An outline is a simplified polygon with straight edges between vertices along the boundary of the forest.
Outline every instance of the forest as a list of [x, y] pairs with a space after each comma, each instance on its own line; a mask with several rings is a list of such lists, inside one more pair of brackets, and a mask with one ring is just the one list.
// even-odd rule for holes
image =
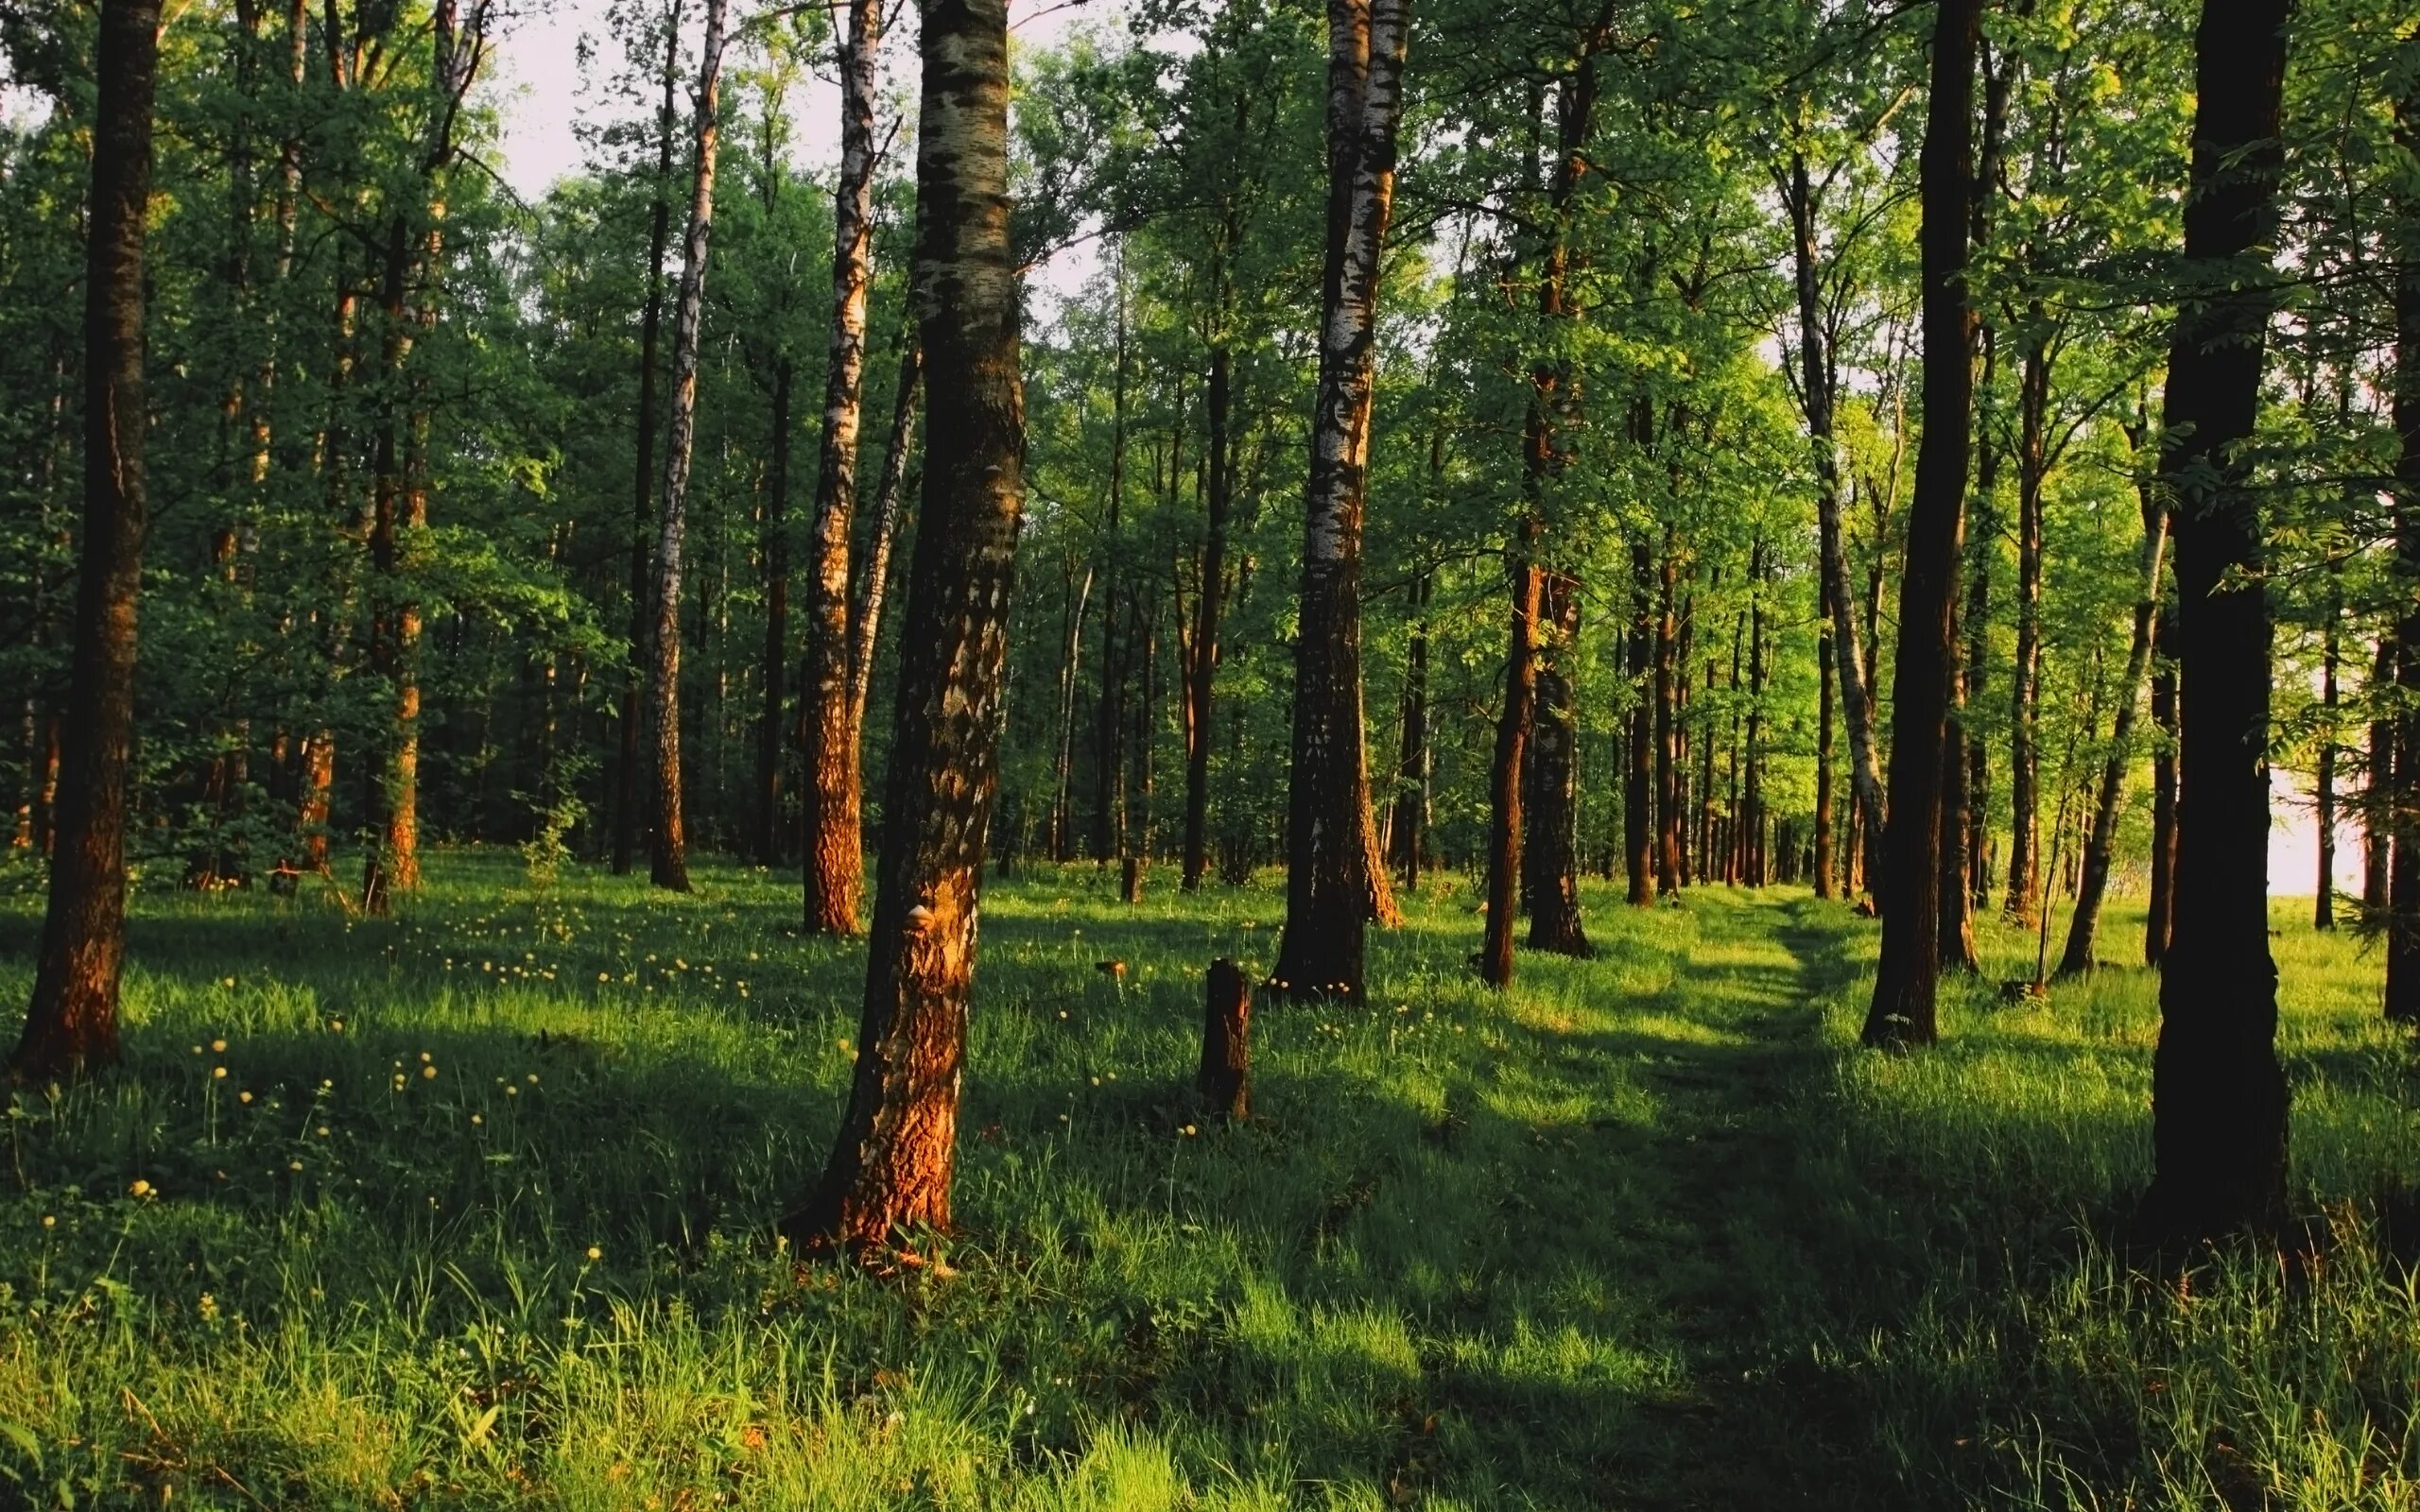
[[[0, 1083], [0, 1507], [2411, 1509], [2420, 1508], [2420, 13], [2389, 0], [0, 0], [0, 998], [26, 1008]], [[534, 109], [574, 156], [528, 188]]]

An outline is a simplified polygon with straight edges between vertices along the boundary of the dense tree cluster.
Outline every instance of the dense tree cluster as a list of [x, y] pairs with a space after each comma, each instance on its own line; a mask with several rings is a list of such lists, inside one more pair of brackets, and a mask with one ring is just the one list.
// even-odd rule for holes
[[[2333, 928], [2337, 816], [2367, 833], [2361, 919], [2387, 935], [2389, 1013], [2420, 1021], [2420, 836], [2405, 837], [2420, 735], [2420, 35], [2381, 0], [2196, 9], [2169, 0], [1743, 6], [1713, 18], [1654, 0], [1155, 0], [1011, 59], [1000, 0], [805, 8], [625, 0], [585, 54], [587, 165], [529, 204], [502, 186], [490, 65], [510, 22], [490, 0], [157, 7], [52, 1], [9, 14], [8, 66], [26, 99], [1, 139], [1, 673], [19, 719], [0, 761], [19, 853], [52, 863], [54, 910], [21, 1066], [43, 1073], [112, 1057], [122, 852], [147, 886], [307, 888], [371, 915], [398, 907], [430, 839], [519, 844], [538, 885], [576, 855], [685, 889], [690, 845], [804, 868], [806, 929], [857, 934], [868, 846], [876, 855], [863, 1056], [840, 1147], [795, 1225], [859, 1246], [948, 1215], [949, 1152], [983, 866], [1115, 865], [1128, 899], [1286, 868], [1288, 907], [1270, 985], [1292, 996], [1361, 995], [1364, 930], [1443, 870], [1469, 890], [1478, 974], [1507, 987], [1521, 950], [1587, 954], [1581, 875], [1622, 876], [1642, 908], [1706, 885], [1804, 884], [1883, 919], [1870, 1044], [1929, 1043], [1942, 973], [1973, 971], [1979, 912], [2039, 930], [2044, 978], [2118, 954], [2165, 964], [2155, 1226], [2198, 1234], [2277, 1215], [2287, 1120], [2265, 915], [2273, 760], [2310, 778], [2324, 859], [2315, 924]], [[802, 104], [819, 73], [840, 82], [836, 178], [801, 169]], [[2100, 909], [2116, 885], [2149, 890], [2148, 937], [2108, 940]]]

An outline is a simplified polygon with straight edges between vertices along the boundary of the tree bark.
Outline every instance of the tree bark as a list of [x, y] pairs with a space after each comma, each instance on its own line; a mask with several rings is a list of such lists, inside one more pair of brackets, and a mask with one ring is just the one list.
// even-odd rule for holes
[[1678, 627], [1676, 619], [1677, 555], [1676, 530], [1668, 523], [1665, 527], [1657, 576], [1658, 602], [1654, 649], [1654, 782], [1656, 892], [1659, 897], [1677, 897], [1682, 887], [1680, 843], [1682, 797], [1678, 740]]
[[[1653, 701], [1655, 570], [1652, 548], [1642, 530], [1634, 530], [1631, 538], [1632, 615], [1626, 648], [1631, 704], [1627, 717], [1626, 780], [1624, 785], [1624, 842], [1627, 868], [1627, 902], [1634, 907], [1651, 907], [1655, 899], [1654, 748], [1655, 706]], [[1651, 412], [1640, 405], [1639, 425], [1651, 424]]]
[[850, 532], [855, 516], [869, 291], [877, 59], [882, 21], [880, 0], [852, 0], [836, 47], [840, 92], [841, 155], [835, 201], [836, 232], [823, 416], [807, 591], [804, 735], [804, 925], [810, 934], [854, 936], [858, 930], [863, 877], [860, 747], [851, 725]]
[[1251, 990], [1243, 971], [1234, 961], [1223, 958], [1214, 961], [1207, 973], [1202, 1043], [1196, 1086], [1205, 1113], [1238, 1123], [1249, 1117]]
[[796, 1239], [860, 1253], [881, 1249], [904, 1233], [948, 1228], [958, 1104], [977, 944], [977, 889], [996, 783], [1011, 591], [1022, 498], [1023, 400], [1019, 369], [1018, 301], [1009, 232], [1007, 12], [1003, 0], [928, 0], [923, 15], [914, 288], [928, 371], [930, 423], [890, 743], [864, 1010], [849, 1106], [818, 1189], [782, 1227]]
[[1793, 222], [1793, 262], [1800, 332], [1801, 393], [1816, 463], [1820, 571], [1831, 609], [1834, 657], [1851, 750], [1851, 791], [1864, 853], [1876, 854], [1885, 821], [1884, 794], [1873, 727], [1874, 715], [1866, 656], [1859, 640], [1848, 571], [1834, 406], [1836, 376], [1821, 311], [1816, 229], [1818, 202], [1803, 155], [1793, 155], [1789, 200]]
[[2330, 593], [2323, 636], [2322, 684], [2322, 729], [2316, 765], [2316, 820], [2318, 831], [2318, 850], [2313, 928], [2322, 932], [2334, 930], [2336, 831], [2337, 818], [2335, 723], [2340, 704], [2341, 626], [2343, 610], [2338, 563], [2331, 556], [2329, 563]]
[[1924, 425], [1902, 576], [1890, 780], [1892, 805], [1883, 845], [1882, 938], [1876, 987], [1861, 1038], [1870, 1045], [1899, 1048], [1935, 1041], [1940, 917], [1942, 788], [1956, 624], [1955, 613], [1971, 439], [1975, 318], [1965, 291], [1973, 169], [1973, 99], [1980, 0], [1942, 0], [1936, 14], [1927, 119], [1921, 158]]
[[2041, 597], [2043, 579], [2043, 511], [2047, 467], [2045, 444], [2051, 364], [2044, 339], [2037, 337], [2028, 343], [2021, 372], [2019, 401], [2016, 642], [2011, 671], [2011, 767], [2012, 834], [2004, 913], [2010, 923], [2030, 928], [2041, 901], [2039, 799], [2039, 757], [2036, 730], [2041, 648]]
[[1281, 991], [1359, 1000], [1363, 992], [1364, 926], [1374, 912], [1391, 910], [1385, 873], [1375, 852], [1362, 710], [1359, 598], [1379, 260], [1391, 210], [1410, 0], [1328, 0], [1329, 44], [1327, 242], [1324, 258], [1320, 368], [1306, 504], [1289, 771], [1288, 913], [1273, 979]]
[[653, 747], [654, 830], [650, 850], [650, 879], [655, 887], [689, 891], [682, 758], [680, 670], [686, 501], [694, 444], [703, 291], [710, 240], [718, 130], [718, 101], [727, 0], [706, 0], [699, 92], [696, 103], [693, 183], [675, 318], [666, 453], [660, 489], [656, 586], [650, 662], [650, 730]]
[[1208, 869], [1209, 760], [1216, 669], [1219, 658], [1233, 472], [1231, 351], [1223, 338], [1210, 350], [1207, 402], [1208, 447], [1205, 528], [1185, 689], [1186, 788], [1181, 885], [1184, 891], [1197, 890]]
[[160, 10], [157, 0], [107, 0], [100, 15], [86, 258], [84, 502], [69, 705], [63, 734], [50, 886], [31, 1002], [10, 1068], [26, 1078], [72, 1077], [116, 1063], [127, 882], [124, 854], [128, 768], [132, 742], [138, 595], [148, 517], [145, 445], [148, 419], [144, 366], [146, 228], [152, 170], [152, 117]]
[[1543, 527], [1534, 513], [1523, 523], [1523, 540], [1507, 566], [1512, 582], [1513, 611], [1491, 776], [1484, 930], [1478, 968], [1483, 981], [1499, 989], [1510, 987], [1513, 973], [1513, 933], [1517, 912], [1522, 829], [1524, 748], [1529, 739], [1536, 687], [1535, 645], [1546, 576], [1531, 558]]
[[1819, 899], [1831, 900], [1838, 895], [1835, 873], [1834, 829], [1836, 745], [1835, 721], [1837, 659], [1828, 579], [1819, 575], [1819, 614], [1816, 628], [1819, 680], [1818, 739], [1816, 762], [1812, 862], [1814, 892]]
[[[2369, 724], [2363, 801], [2364, 849], [2363, 908], [2374, 913], [2387, 908], [2389, 899], [2394, 805], [2394, 720], [2389, 716], [2374, 717]], [[2392, 624], [2379, 633], [2368, 691], [2369, 701], [2375, 707], [2381, 703], [2383, 691], [2393, 684], [2395, 661], [2394, 629]]]
[[2120, 799], [2133, 754], [2132, 739], [2136, 709], [2152, 654], [2169, 527], [2167, 503], [2146, 482], [2142, 499], [2143, 537], [2138, 573], [2140, 585], [2131, 625], [2128, 659], [2116, 698], [2109, 750], [2101, 767], [2090, 825], [2083, 850], [2077, 901], [2057, 974], [2066, 977], [2095, 970], [2096, 932], [2113, 862]]
[[669, 241], [669, 188], [674, 149], [681, 2], [667, 4], [658, 125], [658, 151], [650, 221], [649, 264], [641, 331], [632, 522], [629, 564], [631, 672], [622, 697], [612, 869], [618, 876], [631, 871], [648, 805], [643, 783], [646, 674], [646, 655], [655, 613], [650, 598], [652, 549], [651, 505], [658, 479], [655, 456], [659, 404], [657, 389], [665, 269]]
[[2205, 5], [2198, 26], [2190, 192], [2186, 198], [2184, 275], [2189, 282], [2169, 355], [2162, 482], [2173, 492], [2181, 708], [2180, 792], [2174, 934], [2162, 966], [2160, 1033], [2152, 1068], [2154, 1177], [2142, 1208], [2146, 1229], [2162, 1237], [2201, 1238], [2279, 1221], [2286, 1204], [2288, 1091], [2275, 1051], [2276, 971], [2267, 945], [2266, 861], [2270, 827], [2267, 763], [2272, 632], [2265, 591], [2260, 515], [2239, 448], [2255, 430], [2273, 293], [2268, 273], [2283, 163], [2278, 138], [2289, 0], [2251, 0], [2240, 6]]
[[[2414, 601], [2411, 585], [2420, 581], [2420, 190], [2405, 185], [2395, 198], [2393, 240], [2397, 267], [2395, 368], [2392, 412], [2399, 444], [2394, 520], [2395, 582], [2403, 608], [2394, 629], [2394, 681], [2398, 697], [2394, 742], [2385, 1002], [2386, 1017], [2400, 1023], [2420, 1022], [2420, 833], [2413, 830], [2412, 796], [2420, 791], [2420, 604]], [[2395, 102], [2397, 143], [2407, 155], [2420, 154], [2420, 80], [2407, 77], [2405, 94]]]
[[2156, 617], [2150, 703], [2158, 744], [2153, 753], [2153, 806], [2145, 941], [2145, 964], [2154, 967], [2161, 965], [2173, 933], [2177, 799], [2177, 693], [2174, 656], [2179, 635], [2172, 599]]

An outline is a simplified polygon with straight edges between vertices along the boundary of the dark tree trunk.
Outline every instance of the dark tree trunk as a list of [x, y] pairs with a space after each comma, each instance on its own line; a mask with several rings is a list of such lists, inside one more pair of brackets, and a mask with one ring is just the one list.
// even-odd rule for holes
[[1819, 615], [1816, 628], [1819, 679], [1819, 710], [1812, 845], [1813, 885], [1817, 898], [1830, 900], [1838, 895], [1835, 873], [1834, 830], [1836, 747], [1835, 719], [1836, 644], [1828, 582], [1819, 579]]
[[1491, 776], [1484, 933], [1479, 963], [1481, 978], [1496, 988], [1508, 988], [1513, 979], [1513, 949], [1522, 833], [1524, 749], [1530, 735], [1536, 687], [1536, 628], [1543, 605], [1544, 573], [1531, 558], [1541, 527], [1534, 515], [1525, 524], [1523, 541], [1509, 568], [1513, 584], [1513, 614]]
[[1682, 888], [1680, 843], [1682, 828], [1677, 705], [1678, 693], [1677, 548], [1674, 527], [1666, 525], [1658, 573], [1658, 604], [1654, 648], [1655, 841], [1656, 890], [1659, 897], [1676, 897]]
[[1123, 851], [1125, 841], [1123, 667], [1119, 658], [1120, 564], [1118, 560], [1125, 480], [1129, 359], [1122, 251], [1119, 257], [1109, 495], [1095, 570], [1104, 591], [1098, 696], [1095, 706], [1094, 794], [1091, 854], [1097, 864], [1105, 865]]
[[654, 618], [652, 599], [652, 499], [658, 480], [655, 455], [659, 404], [657, 389], [665, 273], [670, 225], [669, 189], [674, 150], [680, 3], [667, 6], [658, 125], [658, 154], [653, 187], [647, 294], [642, 315], [632, 522], [629, 564], [631, 672], [623, 693], [620, 715], [612, 868], [617, 876], [631, 873], [649, 806], [644, 774], [648, 763], [644, 752], [646, 662]]
[[707, 0], [695, 123], [693, 181], [674, 331], [671, 388], [660, 500], [650, 674], [654, 825], [650, 853], [650, 879], [655, 886], [680, 891], [689, 890], [682, 752], [680, 678], [687, 489], [693, 456], [704, 280], [709, 251], [718, 130], [717, 113], [726, 0]]
[[915, 270], [922, 348], [929, 356], [929, 435], [895, 699], [864, 1008], [849, 1105], [819, 1187], [782, 1228], [808, 1245], [862, 1253], [885, 1248], [906, 1234], [949, 1228], [958, 1107], [977, 941], [977, 890], [996, 782], [1009, 614], [1022, 493], [1023, 416], [1015, 284], [1009, 232], [1007, 11], [1002, 0], [931, 0], [923, 14]]
[[2045, 341], [2038, 337], [2028, 345], [2020, 379], [2017, 611], [2015, 650], [2011, 672], [2011, 850], [2004, 912], [2011, 923], [2031, 927], [2041, 901], [2038, 751], [2036, 730], [2041, 650], [2041, 596], [2043, 578], [2043, 513], [2047, 466], [2046, 434], [2051, 364]]
[[1209, 762], [1216, 671], [1219, 658], [1233, 472], [1231, 352], [1223, 339], [1211, 349], [1207, 398], [1208, 446], [1205, 533], [1185, 688], [1186, 785], [1181, 882], [1184, 891], [1197, 890], [1207, 872], [1208, 860]]
[[1927, 118], [1921, 159], [1924, 425], [1902, 576], [1890, 777], [1891, 807], [1883, 846], [1882, 939], [1876, 991], [1863, 1031], [1865, 1043], [1892, 1047], [1929, 1044], [1937, 1038], [1936, 993], [1939, 962], [1942, 799], [1958, 581], [1972, 421], [1974, 315], [1965, 293], [1973, 167], [1973, 94], [1980, 0], [1943, 0], [1937, 10]]
[[[2411, 586], [2420, 579], [2420, 192], [2406, 185], [2396, 197], [2394, 239], [2398, 271], [2395, 304], [2396, 342], [2393, 417], [2399, 442], [2394, 521], [2395, 573], [2403, 608], [2393, 631], [2394, 682], [2398, 698], [2394, 735], [2385, 1005], [2387, 1018], [2404, 1023], [2420, 1022], [2420, 832], [2413, 829], [2412, 796], [2420, 791], [2420, 603], [2414, 603]], [[2420, 80], [2406, 79], [2406, 94], [2396, 102], [2397, 141], [2407, 153], [2420, 154]]]
[[1626, 650], [1631, 703], [1627, 718], [1627, 765], [1624, 788], [1624, 841], [1628, 878], [1627, 902], [1635, 907], [1651, 907], [1655, 898], [1654, 705], [1655, 570], [1651, 547], [1642, 532], [1634, 534], [1630, 545], [1632, 572], [1632, 615]]
[[1251, 990], [1243, 971], [1233, 960], [1222, 958], [1214, 962], [1207, 972], [1202, 1042], [1196, 1085], [1205, 1113], [1238, 1123], [1249, 1117]]
[[851, 725], [850, 532], [855, 518], [869, 288], [876, 73], [882, 14], [879, 0], [852, 0], [836, 49], [840, 89], [841, 160], [835, 198], [836, 234], [824, 403], [807, 593], [804, 731], [804, 926], [813, 934], [854, 936], [858, 930], [863, 876], [860, 748]]
[[[2374, 914], [2388, 907], [2392, 850], [2394, 720], [2384, 716], [2373, 718], [2369, 725], [2363, 799], [2364, 843], [2363, 908]], [[2394, 629], [2392, 624], [2379, 633], [2367, 698], [2375, 708], [2387, 696], [2384, 691], [2393, 685], [2395, 660]]]
[[761, 666], [762, 698], [757, 734], [757, 832], [755, 848], [759, 861], [768, 868], [779, 866], [784, 856], [781, 783], [784, 754], [784, 687], [788, 638], [789, 569], [787, 522], [793, 366], [786, 357], [777, 364], [771, 401], [769, 475], [761, 539], [766, 593], [766, 634]]
[[2247, 264], [2267, 264], [2275, 232], [2282, 158], [2278, 138], [2289, 0], [2250, 0], [2238, 6], [2204, 5], [2196, 38], [2196, 101], [2183, 274], [2189, 284], [2169, 355], [2162, 483], [2173, 492], [2180, 684], [2180, 800], [2173, 937], [2163, 961], [2160, 1033], [2152, 1071], [2154, 1180], [2143, 1202], [2144, 1228], [2154, 1235], [2199, 1238], [2279, 1221], [2286, 1202], [2288, 1091], [2275, 1052], [2276, 971], [2267, 944], [2266, 861], [2270, 829], [2268, 764], [2272, 629], [2262, 575], [2261, 520], [2240, 447], [2255, 428], [2273, 289]]
[[9, 1065], [27, 1078], [74, 1076], [115, 1063], [119, 1055], [117, 1011], [124, 946], [127, 777], [132, 742], [138, 593], [148, 516], [144, 447], [147, 420], [144, 365], [146, 227], [152, 169], [152, 115], [160, 9], [157, 0], [107, 0], [100, 14], [86, 257], [84, 501], [73, 657], [48, 901], [26, 1024]]
[[2338, 563], [2331, 558], [2329, 564], [2330, 593], [2323, 636], [2322, 693], [2323, 726], [2317, 757], [2316, 788], [2316, 820], [2318, 831], [2318, 850], [2313, 928], [2330, 932], [2334, 926], [2337, 802], [2335, 722], [2340, 703], [2341, 624], [2343, 610]]
[[1400, 869], [1406, 892], [1416, 892], [1425, 857], [1429, 794], [1428, 693], [1427, 682], [1428, 607], [1433, 590], [1432, 575], [1425, 571], [1415, 578], [1411, 590], [1413, 627], [1408, 649], [1402, 708], [1403, 720], [1392, 819], [1389, 827], [1393, 864]]
[[1392, 202], [1410, 0], [1329, 0], [1328, 196], [1318, 397], [1313, 424], [1296, 657], [1288, 829], [1288, 911], [1274, 978], [1282, 991], [1361, 999], [1365, 925], [1373, 914], [1392, 911], [1375, 850], [1362, 713], [1359, 599], [1379, 261]]

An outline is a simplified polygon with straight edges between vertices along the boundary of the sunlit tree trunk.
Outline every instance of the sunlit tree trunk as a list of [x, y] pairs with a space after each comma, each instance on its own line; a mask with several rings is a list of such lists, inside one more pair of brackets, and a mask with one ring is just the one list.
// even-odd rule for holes
[[631, 538], [629, 550], [630, 675], [623, 691], [620, 715], [612, 868], [617, 876], [631, 872], [650, 805], [644, 775], [648, 763], [644, 750], [646, 666], [654, 616], [652, 600], [652, 502], [659, 480], [655, 455], [660, 404], [658, 386], [665, 272], [670, 232], [670, 187], [675, 142], [680, 0], [666, 5], [657, 126], [658, 153], [652, 183], [648, 267], [641, 328]]
[[1956, 599], [1970, 455], [1975, 317], [1965, 290], [1973, 168], [1973, 96], [1980, 0], [1942, 0], [1936, 11], [1927, 114], [1920, 168], [1923, 202], [1921, 232], [1924, 421], [1901, 582], [1890, 780], [1891, 810], [1880, 854], [1883, 930], [1876, 989], [1861, 1037], [1867, 1044], [1893, 1047], [1930, 1044], [1937, 1037], [1943, 777], [1956, 629]]
[[1375, 850], [1364, 733], [1360, 656], [1360, 577], [1380, 252], [1391, 211], [1410, 0], [1329, 0], [1328, 199], [1317, 399], [1311, 433], [1289, 772], [1288, 913], [1273, 977], [1281, 991], [1361, 998], [1365, 925], [1373, 913], [1392, 909], [1385, 873]]
[[929, 435], [895, 699], [865, 999], [849, 1104], [820, 1184], [783, 1228], [797, 1239], [861, 1253], [950, 1224], [957, 1115], [977, 942], [977, 889], [996, 783], [1011, 590], [1022, 497], [1023, 406], [1018, 343], [1018, 299], [1009, 235], [1007, 11], [1002, 0], [927, 0], [923, 14], [914, 292], [928, 370]]
[[119, 1055], [117, 1010], [124, 947], [127, 778], [133, 730], [138, 596], [148, 516], [145, 448], [148, 419], [144, 366], [146, 226], [152, 170], [152, 114], [160, 11], [157, 0], [109, 0], [101, 7], [86, 236], [84, 503], [69, 702], [64, 728], [49, 894], [27, 1018], [9, 1064], [16, 1074], [33, 1078], [73, 1075], [115, 1063]]
[[2154, 1179], [2142, 1207], [2146, 1229], [2157, 1235], [2199, 1238], [2279, 1221], [2286, 1204], [2288, 1091], [2275, 1051], [2276, 971], [2268, 948], [2266, 868], [2270, 828], [2268, 763], [2272, 629], [2264, 582], [2260, 514], [2241, 448], [2255, 429], [2273, 290], [2263, 275], [2275, 236], [2282, 154], [2278, 142], [2289, 0], [2204, 5], [2196, 38], [2196, 105], [2182, 274], [2187, 282], [2169, 362], [2161, 483], [2173, 493], [2181, 709], [2180, 791], [2173, 938], [2162, 963], [2160, 1034], [2152, 1066]]
[[835, 208], [836, 236], [820, 463], [806, 589], [806, 664], [801, 693], [807, 705], [804, 714], [804, 922], [811, 934], [856, 935], [859, 925], [863, 866], [859, 747], [850, 727], [850, 573], [868, 308], [880, 0], [851, 0], [838, 43], [841, 151]]
[[710, 237], [717, 145], [720, 70], [727, 0], [706, 0], [694, 136], [693, 187], [675, 317], [666, 451], [658, 505], [659, 527], [650, 664], [650, 723], [654, 812], [649, 874], [655, 886], [681, 891], [689, 890], [682, 758], [680, 674], [687, 490], [693, 456], [703, 293]]

